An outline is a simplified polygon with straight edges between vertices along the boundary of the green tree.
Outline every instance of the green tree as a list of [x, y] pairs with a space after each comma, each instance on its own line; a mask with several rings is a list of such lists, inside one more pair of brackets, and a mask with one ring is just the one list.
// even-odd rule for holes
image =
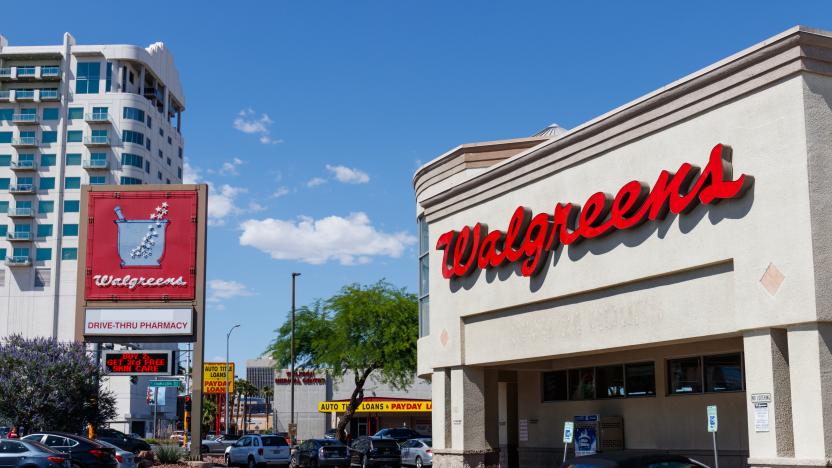
[[208, 434], [210, 431], [216, 420], [217, 414], [217, 405], [214, 400], [207, 398], [207, 395], [204, 395], [202, 405], [203, 403], [202, 412], [202, 434]]
[[[347, 408], [337, 427], [337, 438], [346, 441], [345, 430], [364, 398], [364, 386], [370, 376], [397, 389], [406, 389], [411, 385], [416, 368], [416, 342], [418, 335], [418, 309], [416, 296], [383, 280], [375, 284], [365, 286], [354, 284], [343, 287], [339, 293], [326, 300], [318, 300], [308, 307], [302, 307], [296, 312], [295, 331], [296, 367], [327, 370], [337, 380], [352, 372], [355, 386]], [[291, 316], [277, 331], [278, 335], [267, 350], [281, 367], [290, 365], [291, 329]]]
[[116, 400], [111, 392], [101, 387], [98, 366], [88, 354], [83, 344], [61, 342], [51, 338], [37, 338], [29, 339], [13, 334], [0, 344], [0, 420], [6, 420], [17, 426], [24, 426], [27, 432], [46, 429], [79, 433], [88, 424], [99, 426], [115, 417]]
[[266, 405], [266, 418], [265, 429], [268, 429], [270, 427], [269, 423], [269, 419], [271, 414], [272, 402], [274, 394], [273, 387], [268, 386], [264, 386], [261, 390], [260, 395], [265, 399]]

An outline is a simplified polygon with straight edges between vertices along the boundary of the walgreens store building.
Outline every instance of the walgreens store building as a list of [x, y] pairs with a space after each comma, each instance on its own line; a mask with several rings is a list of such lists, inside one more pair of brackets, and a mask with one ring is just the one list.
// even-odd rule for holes
[[569, 451], [670, 449], [713, 464], [712, 436], [707, 429], [707, 406], [717, 406], [720, 466], [829, 466], [832, 453], [832, 135], [832, 33], [796, 27], [571, 130], [552, 127], [534, 137], [461, 145], [417, 170], [414, 181], [421, 232], [421, 336], [419, 340], [419, 374], [432, 380], [434, 462], [439, 466], [557, 467], [562, 457], [564, 422], [575, 423], [576, 443]]

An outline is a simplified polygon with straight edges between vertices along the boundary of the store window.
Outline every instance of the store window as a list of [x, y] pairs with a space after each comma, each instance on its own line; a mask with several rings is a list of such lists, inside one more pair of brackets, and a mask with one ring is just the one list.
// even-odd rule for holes
[[429, 254], [430, 250], [428, 244], [429, 238], [428, 224], [423, 215], [418, 218], [419, 238], [419, 337], [427, 336], [430, 332], [429, 321]]
[[655, 364], [652, 362], [628, 364], [624, 365], [625, 373], [626, 396], [653, 396], [656, 394], [655, 371]]
[[543, 402], [571, 400], [573, 401], [582, 400], [649, 396], [655, 396], [655, 365], [651, 362], [643, 362], [565, 370], [552, 371], [542, 373], [542, 398]]
[[716, 392], [739, 391], [744, 390], [743, 379], [742, 355], [739, 353], [735, 354], [714, 356], [703, 356], [705, 392]]
[[624, 369], [622, 365], [615, 365], [611, 366], [596, 367], [595, 377], [598, 391], [597, 398], [613, 398], [625, 396], [624, 379]]
[[587, 400], [595, 398], [595, 383], [594, 368], [584, 368], [582, 369], [571, 369], [568, 374], [569, 382], [569, 392], [570, 400]]
[[701, 358], [697, 357], [689, 358], [668, 360], [667, 364], [669, 383], [668, 393], [672, 394], [701, 393], [702, 387]]
[[542, 375], [542, 389], [543, 401], [561, 401], [568, 400], [567, 370], [560, 371], [544, 372]]

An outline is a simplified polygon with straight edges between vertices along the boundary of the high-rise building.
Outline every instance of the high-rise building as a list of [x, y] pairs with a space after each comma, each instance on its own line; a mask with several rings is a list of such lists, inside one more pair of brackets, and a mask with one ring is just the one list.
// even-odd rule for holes
[[[68, 32], [59, 46], [9, 46], [7, 39], [0, 34], [0, 338], [14, 334], [53, 337], [63, 340], [74, 339], [80, 188], [84, 184], [170, 184], [182, 182], [184, 140], [180, 132], [185, 100], [173, 58], [162, 42], [145, 47], [129, 45], [78, 45]], [[111, 378], [109, 384], [119, 397], [119, 416], [131, 429], [142, 433], [141, 426], [131, 422], [149, 421], [151, 416], [145, 401], [146, 378], [132, 385], [127, 377]], [[162, 419], [175, 412], [175, 399], [159, 411]]]
[[266, 357], [260, 357], [262, 358], [246, 360], [246, 380], [260, 391], [264, 388], [273, 388], [275, 380], [275, 369], [276, 363], [272, 358]]

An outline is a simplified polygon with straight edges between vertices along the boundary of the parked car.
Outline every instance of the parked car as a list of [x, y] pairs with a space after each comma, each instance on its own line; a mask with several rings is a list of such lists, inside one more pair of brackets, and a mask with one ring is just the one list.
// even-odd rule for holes
[[577, 457], [566, 460], [560, 467], [565, 468], [591, 468], [595, 467], [603, 468], [708, 468], [707, 465], [685, 456], [659, 452], [643, 452], [635, 453], [624, 451], [605, 452], [594, 455]]
[[337, 433], [337, 429], [333, 428], [326, 430], [323, 436], [324, 439], [336, 439]]
[[432, 440], [429, 438], [415, 438], [404, 442], [400, 445], [401, 451], [401, 461], [402, 465], [412, 465], [418, 468], [432, 465]]
[[[183, 444], [184, 440], [184, 436], [185, 432], [181, 430], [176, 430], [171, 434], [170, 439], [176, 441], [180, 446]], [[190, 433], [189, 435], [189, 440], [190, 438]]]
[[11, 428], [10, 427], [2, 426], [4, 427], [0, 427], [0, 439], [5, 438], [7, 438], [9, 431], [10, 433]]
[[355, 439], [351, 446], [350, 457], [351, 466], [360, 466], [364, 468], [372, 466], [382, 466], [398, 468], [401, 466], [401, 455], [398, 443], [392, 439], [385, 439], [377, 437], [362, 436]]
[[129, 451], [120, 448], [103, 440], [97, 439], [97, 442], [109, 447], [113, 448], [115, 451], [114, 455], [118, 463], [118, 468], [136, 468], [135, 454]]
[[323, 467], [348, 467], [350, 463], [349, 448], [344, 444], [339, 441], [331, 439], [308, 439], [297, 446], [293, 453], [291, 467], [308, 467], [312, 468]]
[[21, 438], [25, 440], [39, 442], [55, 450], [69, 454], [72, 468], [118, 468], [118, 462], [115, 456], [115, 450], [96, 441], [77, 435], [59, 432], [34, 433]]
[[236, 436], [226, 435], [219, 435], [221, 436], [210, 437], [203, 440], [201, 449], [204, 454], [210, 453], [217, 454], [223, 454], [229, 446], [230, 446], [240, 439]]
[[225, 452], [225, 460], [227, 466], [246, 466], [249, 468], [254, 468], [259, 465], [280, 465], [287, 466], [290, 462], [290, 448], [285, 439], [282, 437], [274, 435], [247, 435], [242, 437], [232, 445], [227, 448]]
[[68, 456], [41, 444], [33, 441], [25, 441], [5, 439], [0, 441], [0, 467], [16, 468], [20, 467], [33, 468], [71, 468]]
[[125, 434], [117, 430], [109, 428], [99, 428], [96, 433], [96, 440], [100, 440], [105, 441], [117, 447], [130, 452], [135, 453], [142, 451], [151, 449], [150, 445], [142, 439]]
[[393, 439], [400, 443], [402, 443], [408, 440], [418, 438], [424, 438], [425, 436], [412, 429], [405, 427], [399, 427], [397, 428], [386, 428], [379, 431], [374, 435], [374, 437], [386, 439]]

